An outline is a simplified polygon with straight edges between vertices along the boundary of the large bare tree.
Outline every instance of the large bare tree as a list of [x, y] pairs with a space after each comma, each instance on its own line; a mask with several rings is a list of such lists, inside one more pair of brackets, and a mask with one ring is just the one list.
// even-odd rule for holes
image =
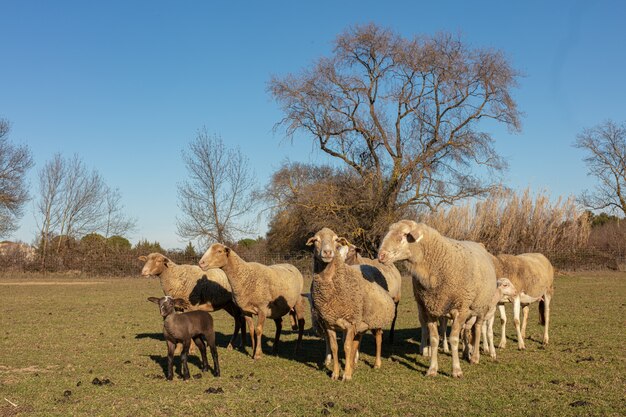
[[285, 129], [287, 136], [292, 139], [308, 138], [314, 140], [322, 151], [342, 162], [372, 187], [378, 199], [370, 214], [374, 218], [389, 218], [395, 212], [411, 207], [421, 206], [432, 209], [464, 198], [483, 195], [496, 187], [499, 173], [506, 165], [493, 146], [493, 138], [482, 121], [489, 120], [503, 124], [513, 130], [520, 129], [519, 112], [510, 92], [516, 85], [518, 75], [501, 52], [487, 49], [471, 49], [455, 36], [444, 34], [428, 37], [405, 38], [385, 29], [372, 24], [351, 28], [337, 37], [332, 55], [321, 58], [313, 65], [297, 74], [275, 77], [269, 82], [269, 89], [282, 108], [285, 117], [276, 125]]
[[618, 124], [610, 120], [591, 128], [585, 129], [578, 135], [574, 146], [586, 151], [587, 155], [584, 160], [588, 168], [588, 174], [597, 178], [598, 182], [592, 191], [587, 190], [582, 194], [581, 199], [584, 205], [592, 209], [607, 209], [612, 212], [619, 213], [626, 217], [626, 123]]
[[11, 234], [18, 228], [18, 222], [22, 215], [24, 204], [28, 201], [29, 197], [27, 188], [26, 173], [33, 165], [32, 157], [28, 146], [16, 146], [9, 141], [10, 123], [5, 119], [0, 118], [0, 237], [4, 237]]
[[215, 241], [224, 243], [233, 241], [239, 235], [249, 233], [251, 229], [250, 221], [246, 222], [245, 215], [249, 214], [255, 203], [250, 194], [256, 184], [249, 167], [249, 162], [239, 148], [227, 148], [219, 136], [210, 136], [204, 128], [199, 130], [196, 137], [182, 153], [188, 174], [188, 179], [180, 184], [178, 190], [179, 206], [182, 211], [182, 217], [177, 219], [178, 234], [183, 238], [197, 241], [202, 245]]

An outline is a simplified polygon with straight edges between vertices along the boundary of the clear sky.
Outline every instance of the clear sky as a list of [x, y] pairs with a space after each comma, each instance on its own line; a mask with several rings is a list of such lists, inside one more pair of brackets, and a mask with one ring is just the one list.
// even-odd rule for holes
[[[321, 56], [330, 54], [335, 36], [352, 25], [373, 22], [407, 36], [445, 31], [459, 33], [470, 46], [501, 49], [523, 76], [514, 95], [523, 114], [521, 133], [510, 135], [505, 129], [494, 131], [497, 148], [511, 164], [504, 182], [514, 189], [546, 190], [554, 196], [577, 194], [593, 185], [582, 161], [583, 153], [571, 146], [578, 132], [608, 119], [626, 121], [626, 24], [626, 1], [348, 1], [108, 1], [104, 2], [0, 0], [0, 116], [12, 122], [11, 141], [30, 146], [36, 164], [29, 174], [33, 196], [37, 195], [37, 170], [58, 151], [67, 157], [77, 153], [89, 167], [97, 169], [111, 187], [120, 189], [127, 214], [138, 219], [138, 232], [129, 237], [133, 243], [140, 239], [157, 240], [167, 249], [186, 246], [176, 235], [177, 185], [186, 177], [181, 152], [203, 126], [222, 137], [228, 144], [238, 144], [249, 158], [261, 186], [284, 160], [318, 162], [326, 160], [308, 141], [291, 144], [272, 128], [282, 115], [266, 89], [270, 76], [299, 71]], [[29, 203], [20, 230], [10, 238], [32, 242], [36, 232], [33, 203]], [[258, 235], [266, 232], [265, 220], [258, 223]]]

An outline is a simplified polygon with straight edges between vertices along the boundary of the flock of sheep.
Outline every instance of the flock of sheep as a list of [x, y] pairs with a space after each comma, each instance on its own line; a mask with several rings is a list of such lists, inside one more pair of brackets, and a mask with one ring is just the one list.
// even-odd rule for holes
[[[289, 314], [293, 330], [298, 330], [296, 352], [300, 346], [304, 328], [305, 298], [309, 298], [313, 326], [326, 343], [326, 366], [332, 361], [332, 380], [340, 377], [337, 332], [342, 332], [345, 362], [342, 380], [351, 380], [357, 362], [361, 338], [368, 330], [374, 334], [376, 345], [375, 368], [381, 367], [382, 330], [390, 327], [389, 338], [392, 342], [401, 290], [401, 275], [393, 262], [405, 261], [411, 274], [421, 327], [420, 353], [431, 358], [427, 376], [435, 376], [438, 371], [437, 353], [442, 335], [444, 352], [451, 350], [453, 377], [462, 377], [458, 344], [463, 343], [463, 354], [472, 363], [479, 363], [481, 337], [484, 350], [494, 358], [493, 327], [495, 312], [499, 307], [502, 326], [500, 349], [506, 345], [504, 302], [512, 302], [519, 349], [523, 349], [529, 304], [539, 302], [540, 322], [544, 325], [543, 343], [547, 345], [554, 271], [546, 257], [537, 253], [492, 256], [481, 243], [454, 240], [443, 236], [426, 224], [403, 220], [391, 225], [380, 246], [377, 259], [363, 258], [352, 244], [325, 227], [306, 242], [313, 247], [313, 277], [309, 294], [303, 294], [303, 277], [299, 270], [290, 264], [267, 265], [245, 261], [230, 248], [218, 243], [212, 245], [201, 258], [199, 265], [178, 265], [157, 252], [140, 258], [144, 263], [142, 276], [159, 276], [165, 297], [148, 299], [159, 305], [164, 321], [164, 333], [168, 346], [168, 380], [173, 378], [172, 363], [176, 343], [182, 343], [182, 377], [189, 378], [187, 358], [192, 339], [201, 351], [203, 370], [208, 370], [204, 340], [209, 346], [213, 359], [215, 376], [220, 374], [212, 320], [207, 312], [225, 309], [234, 319], [234, 332], [227, 348], [232, 348], [241, 332], [240, 346], [245, 345], [246, 325], [251, 336], [253, 359], [262, 357], [261, 340], [265, 319], [273, 319], [277, 327], [273, 347], [277, 347], [282, 327], [282, 317]], [[446, 334], [448, 319], [452, 323], [448, 339]], [[174, 306], [186, 312], [176, 314]], [[256, 326], [252, 316], [257, 316]]]

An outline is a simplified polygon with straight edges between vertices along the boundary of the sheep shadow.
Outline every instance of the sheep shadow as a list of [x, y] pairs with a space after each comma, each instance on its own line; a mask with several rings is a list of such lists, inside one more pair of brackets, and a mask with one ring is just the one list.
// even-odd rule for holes
[[[197, 372], [201, 372], [202, 366], [202, 362], [200, 357], [193, 354], [188, 354], [188, 361], [189, 371], [192, 375], [196, 373], [194, 368], [197, 368]], [[152, 360], [161, 367], [164, 376], [168, 375], [167, 374], [167, 362], [168, 360], [167, 355], [163, 356], [159, 355], [149, 355], [150, 359]], [[174, 372], [175, 376], [180, 376], [182, 373], [182, 361], [179, 355], [174, 355]]]
[[[385, 360], [394, 362], [413, 370], [424, 371], [428, 369], [427, 359], [419, 356], [419, 343], [415, 341], [421, 338], [420, 330], [410, 329], [395, 330], [394, 343], [390, 343], [386, 334], [384, 336], [381, 357]], [[326, 354], [325, 341], [310, 332], [303, 338], [300, 353], [295, 353], [296, 340], [286, 340], [279, 343], [277, 355], [283, 358], [296, 361], [314, 369], [326, 369], [324, 362]], [[364, 354], [359, 361], [360, 364], [374, 368], [375, 348], [375, 337], [369, 332], [363, 335], [359, 351]], [[339, 333], [338, 338], [340, 361], [345, 366], [345, 360], [343, 352], [343, 344]]]
[[[151, 339], [160, 341], [165, 342], [164, 334], [161, 332], [157, 333], [139, 333], [135, 335], [135, 339]], [[216, 346], [219, 348], [226, 348], [231, 338], [230, 336], [219, 332], [215, 332], [216, 340]], [[242, 348], [238, 348], [236, 346], [234, 350], [245, 350]], [[240, 341], [238, 338], [236, 342]], [[249, 338], [246, 339], [249, 341]]]

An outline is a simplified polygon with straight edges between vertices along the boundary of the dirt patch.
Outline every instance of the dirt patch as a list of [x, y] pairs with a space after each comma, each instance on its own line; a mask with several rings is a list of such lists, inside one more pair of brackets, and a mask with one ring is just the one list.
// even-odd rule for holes
[[32, 286], [53, 285], [85, 285], [104, 284], [104, 281], [72, 282], [53, 281], [47, 282], [33, 282], [20, 281], [16, 282], [0, 282], [0, 286], [4, 285], [5, 286], [15, 285], [18, 286]]
[[33, 407], [29, 405], [24, 406], [9, 404], [4, 405], [0, 405], [0, 417], [5, 417], [16, 416], [24, 413], [26, 414], [31, 413], [34, 411]]
[[0, 372], [11, 373], [31, 373], [46, 372], [50, 372], [59, 367], [54, 365], [44, 368], [40, 368], [34, 365], [24, 368], [14, 368], [6, 366], [0, 365]]

